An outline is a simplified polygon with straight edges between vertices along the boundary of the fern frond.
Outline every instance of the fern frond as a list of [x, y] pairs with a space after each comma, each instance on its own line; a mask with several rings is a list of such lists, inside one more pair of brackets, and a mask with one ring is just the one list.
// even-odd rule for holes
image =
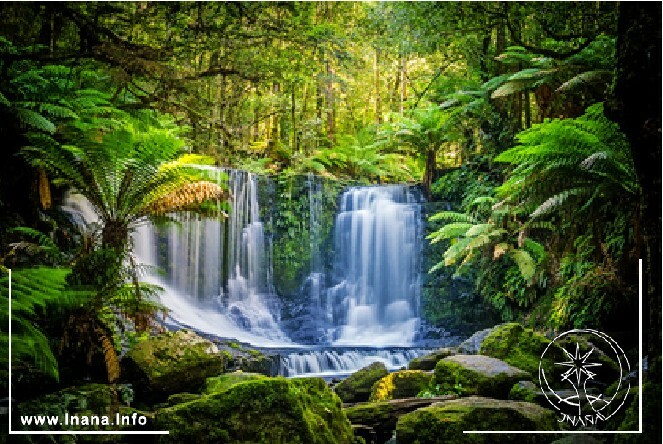
[[508, 253], [510, 257], [514, 260], [522, 276], [526, 281], [530, 281], [534, 276], [536, 269], [536, 262], [528, 252], [524, 250], [520, 249], [511, 249]]
[[441, 211], [430, 217], [428, 221], [442, 221], [457, 222], [474, 223], [475, 221], [473, 217], [467, 214], [450, 211]]

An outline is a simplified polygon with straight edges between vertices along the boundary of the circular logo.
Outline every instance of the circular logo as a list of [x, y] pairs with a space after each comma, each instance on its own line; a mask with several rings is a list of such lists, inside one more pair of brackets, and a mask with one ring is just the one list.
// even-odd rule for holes
[[540, 358], [539, 371], [540, 387], [547, 400], [562, 416], [561, 422], [565, 422], [575, 426], [591, 426], [606, 421], [622, 407], [629, 392], [630, 384], [628, 377], [630, 365], [621, 347], [609, 336], [599, 331], [588, 329], [574, 329], [558, 335], [546, 348]]

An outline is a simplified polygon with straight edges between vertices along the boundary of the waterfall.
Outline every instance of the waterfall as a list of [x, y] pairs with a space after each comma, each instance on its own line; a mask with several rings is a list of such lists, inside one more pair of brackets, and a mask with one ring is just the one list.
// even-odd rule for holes
[[213, 169], [210, 174], [216, 174], [217, 180], [228, 187], [232, 197], [227, 219], [219, 209], [219, 217], [204, 217], [191, 213], [174, 215], [175, 222], [163, 227], [145, 224], [137, 228], [133, 238], [136, 254], [142, 263], [154, 266], [166, 275], [160, 276], [154, 271], [147, 279], [165, 288], [160, 300], [169, 310], [169, 315], [174, 322], [206, 332], [265, 346], [291, 343], [279, 327], [279, 301], [272, 283], [271, 243], [266, 235], [260, 213], [257, 175], [242, 171]]
[[324, 284], [324, 273], [321, 255], [321, 247], [322, 235], [321, 230], [322, 204], [324, 189], [324, 185], [320, 178], [308, 172], [307, 177], [308, 190], [309, 212], [309, 220], [310, 266], [311, 273], [308, 277], [311, 303], [315, 304], [316, 308], [320, 309]]
[[398, 185], [389, 186], [354, 187], [342, 194], [340, 208], [335, 225], [336, 285], [328, 289], [327, 300], [336, 328], [333, 345], [395, 346], [408, 346], [413, 343], [419, 323], [420, 280], [421, 226], [420, 205], [415, 194], [409, 187]]
[[280, 365], [279, 374], [285, 376], [341, 376], [350, 374], [375, 362], [383, 362], [389, 371], [394, 371], [406, 367], [410, 360], [430, 352], [430, 349], [409, 349], [358, 349], [336, 350], [331, 349], [295, 352], [282, 355]]
[[[209, 168], [209, 175], [228, 188], [232, 196], [226, 216], [220, 204], [215, 217], [184, 213], [170, 215], [174, 222], [158, 226], [147, 222], [133, 228], [132, 241], [136, 258], [149, 268], [142, 280], [162, 286], [161, 302], [168, 310], [168, 322], [226, 338], [232, 338], [261, 347], [294, 347], [293, 341], [321, 346], [344, 347], [343, 351], [327, 350], [289, 355], [284, 361], [283, 374], [342, 372], [356, 370], [371, 359], [384, 361], [391, 368], [399, 368], [412, 358], [403, 348], [413, 346], [419, 328], [420, 272], [422, 226], [420, 197], [414, 188], [402, 185], [352, 187], [343, 192], [338, 201], [332, 232], [327, 184], [319, 177], [307, 174], [303, 195], [296, 197], [308, 203], [299, 217], [308, 227], [308, 236], [301, 241], [309, 244], [309, 273], [302, 278], [301, 289], [295, 298], [282, 302], [274, 287], [272, 273], [272, 232], [266, 232], [267, 223], [274, 230], [270, 211], [261, 211], [261, 198], [277, 207], [270, 189], [262, 188], [269, 180], [244, 171]], [[93, 220], [95, 213], [83, 197], [67, 196], [64, 209], [76, 220]], [[288, 312], [287, 329], [293, 340], [281, 328], [280, 315], [285, 302], [296, 308]], [[395, 351], [374, 351], [382, 347], [396, 347]]]

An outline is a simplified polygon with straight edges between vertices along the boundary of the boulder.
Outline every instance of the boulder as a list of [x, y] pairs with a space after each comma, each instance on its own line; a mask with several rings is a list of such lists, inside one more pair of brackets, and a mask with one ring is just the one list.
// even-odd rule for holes
[[223, 374], [218, 376], [207, 378], [203, 391], [204, 394], [210, 394], [222, 392], [227, 390], [235, 385], [243, 382], [257, 380], [267, 378], [263, 375], [254, 373], [246, 373], [239, 371], [236, 372]]
[[226, 358], [211, 341], [202, 338], [193, 332], [185, 330], [174, 332], [165, 333], [138, 343], [122, 360], [123, 378], [127, 379], [133, 383], [137, 394], [148, 398], [165, 399], [168, 395], [181, 392], [198, 392], [207, 378], [224, 372], [226, 364]]
[[431, 444], [454, 443], [458, 444], [495, 443], [535, 443], [550, 442], [555, 437], [548, 435], [533, 435], [522, 434], [517, 436], [506, 434], [464, 434], [463, 431], [482, 430], [535, 430], [540, 431], [557, 430], [557, 421], [554, 412], [532, 403], [491, 399], [479, 397], [469, 397], [436, 403], [432, 405], [401, 416], [396, 426], [396, 437], [398, 444]]
[[476, 332], [471, 336], [460, 344], [457, 348], [459, 353], [466, 354], [478, 354], [483, 342], [488, 335], [495, 329], [500, 326], [488, 328]]
[[160, 443], [178, 443], [189, 442], [198, 444], [215, 443], [258, 443], [349, 444], [353, 442], [352, 426], [341, 410], [341, 401], [327, 386], [324, 380], [317, 378], [288, 379], [280, 378], [261, 378], [238, 383], [223, 391], [202, 396], [200, 399], [159, 410], [155, 413], [155, 426], [157, 430], [168, 430], [172, 433], [160, 437]]
[[465, 395], [480, 395], [506, 399], [513, 385], [518, 381], [532, 379], [529, 374], [498, 359], [480, 355], [454, 355], [440, 360], [436, 366], [434, 376], [434, 384], [438, 385], [443, 389], [453, 390]]
[[352, 424], [356, 435], [361, 437], [365, 440], [367, 444], [382, 444], [389, 440], [393, 434], [399, 417], [420, 408], [429, 406], [434, 403], [455, 398], [455, 396], [443, 396], [432, 398], [418, 398], [396, 399], [387, 401], [363, 403], [348, 407], [344, 409], [346, 415]]
[[262, 351], [250, 348], [250, 344], [240, 343], [236, 341], [215, 341], [217, 346], [226, 359], [226, 371], [233, 371], [239, 370], [250, 373], [258, 373], [267, 376], [275, 376], [278, 374], [279, 358], [276, 354], [267, 354]]
[[349, 376], [345, 379], [335, 386], [334, 390], [344, 403], [352, 403], [368, 401], [371, 394], [372, 386], [381, 378], [388, 375], [388, 371], [385, 365], [380, 362], [375, 362], [363, 368]]
[[[509, 364], [528, 372], [533, 376], [537, 377], [542, 354], [551, 342], [548, 338], [530, 329], [526, 329], [521, 325], [517, 323], [508, 323], [496, 327], [486, 336], [481, 345], [479, 353], [484, 355], [503, 360]], [[552, 372], [554, 367], [554, 362], [550, 360], [543, 362], [544, 368], [548, 371]]]
[[383, 401], [387, 400], [414, 397], [422, 391], [429, 387], [432, 374], [420, 370], [402, 370], [386, 375], [375, 383], [371, 390], [370, 401]]
[[413, 359], [408, 365], [409, 370], [427, 370], [425, 371], [433, 370], [438, 361], [446, 357], [457, 353], [457, 350], [453, 348], [447, 348], [445, 347], [423, 356]]

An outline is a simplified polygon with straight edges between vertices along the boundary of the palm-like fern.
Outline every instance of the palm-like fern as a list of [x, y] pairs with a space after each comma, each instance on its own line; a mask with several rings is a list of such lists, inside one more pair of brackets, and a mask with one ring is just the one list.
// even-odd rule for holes
[[513, 164], [514, 168], [507, 180], [498, 190], [498, 195], [503, 199], [499, 205], [516, 207], [521, 213], [528, 216], [531, 224], [547, 215], [571, 208], [577, 213], [594, 214], [600, 206], [608, 202], [635, 202], [634, 196], [638, 193], [637, 180], [626, 140], [616, 124], [605, 117], [602, 103], [589, 107], [583, 116], [575, 119], [555, 120], [536, 125], [516, 136], [519, 144], [499, 155], [495, 161]]
[[102, 241], [104, 246], [121, 247], [126, 245], [129, 230], [132, 225], [152, 216], [159, 216], [168, 212], [190, 209], [204, 202], [227, 197], [223, 188], [213, 182], [201, 180], [200, 173], [189, 165], [191, 157], [182, 158], [182, 143], [176, 136], [172, 128], [147, 125], [133, 119], [115, 127], [112, 121], [108, 127], [92, 131], [81, 131], [73, 139], [74, 144], [61, 145], [44, 141], [24, 148], [21, 152], [33, 165], [44, 168], [53, 174], [59, 183], [68, 185], [86, 197], [96, 210], [102, 225]]
[[[429, 219], [433, 221], [447, 222], [440, 229], [430, 234], [428, 238], [433, 244], [445, 240], [452, 241], [444, 254], [444, 261], [437, 264], [430, 269], [431, 273], [444, 266], [457, 265], [460, 269], [464, 266], [471, 264], [473, 260], [483, 257], [490, 257], [495, 260], [500, 260], [507, 256], [516, 264], [524, 281], [531, 282], [536, 274], [536, 267], [545, 257], [545, 250], [540, 244], [531, 239], [522, 237], [515, 226], [504, 220], [499, 224], [491, 219], [486, 222], [482, 222], [472, 215], [449, 211], [444, 211], [436, 214]], [[484, 203], [493, 198], [479, 198]]]
[[[510, 47], [496, 59], [505, 65], [517, 67], [518, 71], [514, 73], [496, 77], [498, 87], [491, 92], [491, 99], [501, 98], [525, 91], [535, 91], [539, 88], [544, 86], [548, 87], [548, 91], [562, 92], [571, 94], [583, 91], [587, 92], [594, 89], [603, 93], [610, 84], [613, 76], [615, 39], [605, 36], [599, 36], [580, 52], [565, 59], [559, 60], [534, 54], [521, 47]], [[538, 97], [538, 106], [549, 106], [549, 98]]]

